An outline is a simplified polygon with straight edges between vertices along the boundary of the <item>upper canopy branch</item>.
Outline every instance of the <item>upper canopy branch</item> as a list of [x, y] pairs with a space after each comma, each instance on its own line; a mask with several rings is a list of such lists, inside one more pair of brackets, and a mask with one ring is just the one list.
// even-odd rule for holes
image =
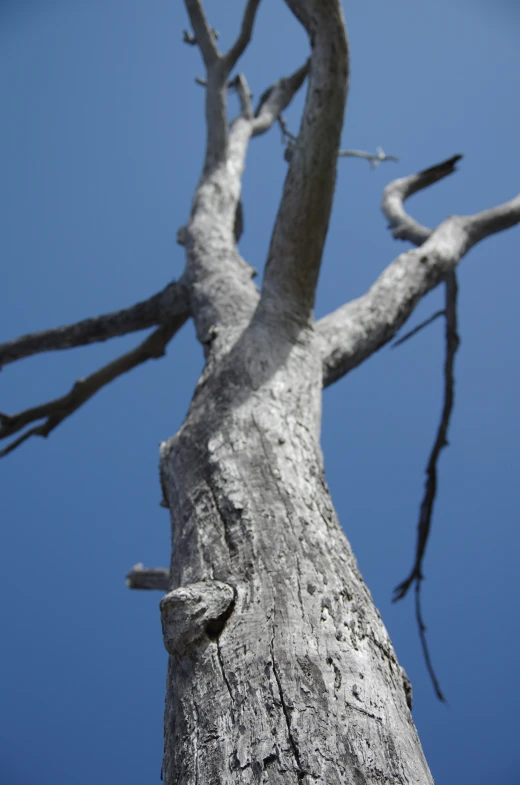
[[225, 54], [221, 54], [216, 43], [217, 33], [211, 27], [206, 16], [202, 0], [184, 0], [195, 35], [191, 37], [185, 30], [184, 41], [190, 44], [198, 43], [207, 69], [212, 68], [217, 61], [221, 61], [223, 65], [223, 78], [225, 79], [234, 67], [250, 42], [257, 10], [262, 0], [247, 0], [238, 37], [232, 47]]
[[248, 0], [244, 13], [240, 32], [234, 44], [226, 54], [222, 55], [217, 47], [214, 33], [209, 24], [204, 11], [202, 0], [185, 0], [186, 6], [195, 34], [195, 38], [201, 50], [207, 73], [206, 90], [206, 126], [207, 140], [204, 173], [207, 177], [214, 169], [225, 162], [228, 140], [227, 101], [227, 79], [234, 66], [250, 41], [257, 10], [261, 0]]
[[[399, 200], [451, 173], [459, 155], [439, 165], [411, 177], [399, 180], [385, 190], [385, 214], [390, 218], [394, 217], [403, 231], [398, 234], [423, 245], [402, 254], [387, 267], [365, 295], [348, 303], [319, 321], [316, 327], [322, 349], [324, 387], [332, 383], [365, 360], [393, 337], [422, 297], [441, 282], [456, 266], [473, 245], [488, 236], [520, 222], [520, 195], [502, 205], [471, 216], [453, 216], [444, 221], [434, 231], [426, 230], [400, 211]], [[428, 231], [428, 236], [422, 241], [423, 231]]]
[[97, 342], [102, 342], [112, 338], [152, 327], [159, 324], [165, 324], [181, 315], [186, 319], [189, 314], [186, 288], [181, 281], [170, 283], [161, 291], [144, 301], [139, 302], [129, 308], [96, 317], [83, 320], [74, 324], [25, 335], [13, 340], [0, 344], [0, 368], [4, 365], [41, 352], [65, 349]]
[[207, 20], [201, 0], [185, 0], [186, 6], [195, 35], [195, 39], [201, 51], [206, 68], [209, 69], [221, 56], [216, 43], [214, 33]]
[[284, 77], [270, 87], [262, 96], [254, 117], [252, 135], [256, 136], [266, 132], [280, 116], [283, 111], [289, 104], [296, 93], [302, 85], [309, 72], [310, 59], [305, 64], [289, 77]]
[[267, 310], [274, 319], [302, 324], [309, 320], [314, 302], [316, 285], [329, 221], [335, 184], [337, 162], [348, 84], [348, 42], [340, 3], [336, 0], [315, 0], [311, 3], [300, 0], [287, 0], [287, 4], [307, 29], [312, 47], [309, 87], [299, 135], [292, 154], [270, 246], [259, 313]]
[[394, 180], [384, 190], [382, 202], [382, 210], [387, 219], [394, 238], [409, 241], [416, 245], [421, 245], [431, 234], [433, 230], [420, 224], [404, 210], [404, 201], [413, 194], [431, 185], [456, 171], [456, 165], [463, 155], [456, 155], [451, 158], [418, 173]]
[[248, 0], [244, 13], [240, 32], [234, 44], [230, 49], [223, 57], [227, 74], [229, 74], [245, 50], [251, 39], [256, 14], [261, 0]]
[[372, 169], [377, 168], [381, 163], [386, 161], [399, 162], [399, 160], [396, 156], [387, 154], [381, 146], [377, 146], [375, 155], [366, 151], [353, 149], [340, 150], [338, 154], [339, 157], [354, 157], [368, 160]]
[[241, 259], [236, 246], [243, 220], [242, 208], [240, 203], [241, 183], [247, 151], [251, 137], [266, 132], [277, 118], [277, 113], [284, 109], [304, 82], [309, 67], [306, 63], [293, 74], [274, 83], [264, 94], [265, 99], [255, 114], [252, 109], [250, 92], [244, 75], [238, 74], [229, 85], [238, 92], [241, 111], [230, 126], [221, 164], [207, 168], [198, 185], [193, 201], [190, 219], [181, 235], [187, 251], [186, 279], [192, 288], [190, 301], [193, 311], [197, 334], [206, 351], [214, 355], [225, 348], [237, 328], [248, 323], [258, 304], [258, 291], [252, 279], [252, 269]]

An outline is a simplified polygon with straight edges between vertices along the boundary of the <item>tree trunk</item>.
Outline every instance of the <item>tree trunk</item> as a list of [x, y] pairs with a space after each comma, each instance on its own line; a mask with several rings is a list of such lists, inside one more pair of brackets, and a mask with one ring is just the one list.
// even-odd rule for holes
[[[107, 383], [141, 363], [162, 355], [168, 342], [187, 319], [192, 317], [207, 360], [185, 422], [176, 436], [161, 445], [161, 478], [165, 504], [171, 511], [172, 551], [168, 591], [161, 603], [164, 642], [169, 655], [165, 724], [164, 774], [167, 785], [312, 782], [327, 785], [427, 784], [432, 782], [411, 716], [411, 690], [335, 515], [326, 484], [319, 441], [322, 387], [339, 379], [389, 341], [429, 290], [451, 277], [459, 261], [479, 240], [520, 222], [520, 197], [472, 216], [452, 216], [433, 230], [419, 224], [403, 210], [404, 199], [452, 173], [460, 155], [388, 185], [382, 205], [395, 236], [421, 246], [399, 255], [364, 294], [314, 323], [313, 306], [332, 204], [349, 75], [348, 44], [340, 0], [285, 0], [308, 33], [311, 55], [306, 64], [268, 87], [254, 113], [245, 76], [229, 76], [250, 40], [259, 0], [246, 1], [240, 32], [231, 49], [221, 54], [200, 0], [185, 0], [193, 31], [184, 39], [199, 46], [206, 68], [207, 145], [203, 169], [187, 224], [177, 234], [187, 253], [182, 279], [133, 307], [65, 327], [25, 336], [0, 346], [0, 365], [39, 352], [86, 344], [156, 325], [143, 343], [77, 383], [67, 395], [13, 415], [0, 415], [0, 438], [10, 438], [38, 420], [0, 452], [4, 456], [32, 436], [45, 436]], [[236, 242], [241, 230], [240, 183], [250, 140], [268, 130], [278, 119], [285, 130], [283, 112], [308, 76], [309, 82], [299, 135], [290, 137], [287, 175], [272, 235], [261, 292], [255, 287], [250, 266], [241, 258]], [[129, 586], [164, 589], [168, 570], [145, 570], [138, 564], [128, 576]], [[237, 91], [241, 112], [229, 125], [226, 94], [231, 87]]]
[[161, 602], [165, 646], [170, 653], [166, 704], [164, 772], [166, 784], [267, 783], [432, 783], [410, 713], [407, 681], [333, 509], [325, 479], [319, 442], [322, 365], [313, 330], [305, 329], [272, 345], [272, 333], [254, 320], [226, 359], [199, 383], [185, 423], [175, 437], [162, 445], [161, 471], [172, 520], [171, 592]]

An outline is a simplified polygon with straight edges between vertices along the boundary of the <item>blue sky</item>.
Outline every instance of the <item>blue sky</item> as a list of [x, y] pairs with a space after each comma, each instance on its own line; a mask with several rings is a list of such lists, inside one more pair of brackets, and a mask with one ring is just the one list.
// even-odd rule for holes
[[[518, 300], [520, 229], [489, 239], [471, 253], [460, 268], [460, 348], [456, 365], [456, 407], [450, 431], [450, 448], [443, 453], [432, 538], [425, 565], [424, 606], [432, 654], [449, 708], [435, 700], [421, 656], [410, 599], [392, 606], [392, 589], [410, 569], [424, 470], [441, 407], [443, 344], [441, 321], [394, 352], [386, 349], [324, 393], [323, 450], [334, 504], [414, 689], [414, 716], [436, 783], [515, 785], [520, 782], [518, 742], [518, 589], [520, 434], [518, 415], [520, 388]], [[168, 565], [170, 521], [159, 505], [158, 444], [180, 426], [203, 361], [190, 324], [174, 340], [165, 359], [144, 366], [106, 388], [46, 440], [28, 442], [0, 464], [2, 513], [0, 782], [4, 785], [98, 785], [159, 783], [166, 656], [162, 645], [157, 594], [127, 591], [123, 576], [133, 564]], [[204, 136], [202, 90], [193, 79], [204, 74], [197, 51], [180, 43], [186, 21], [182, 2], [155, 0], [0, 0], [0, 190], [2, 285], [0, 340], [123, 307], [154, 292], [183, 271], [182, 249], [175, 242], [176, 231], [185, 221], [201, 166]], [[362, 293], [404, 246], [390, 239], [378, 205], [387, 180], [431, 165], [458, 152], [465, 153], [459, 172], [408, 204], [422, 222], [433, 225], [452, 213], [470, 213], [513, 197], [518, 191], [518, 130], [520, 123], [520, 5], [498, 0], [379, 1], [344, 4], [352, 48], [351, 88], [342, 144], [374, 151], [378, 143], [402, 160], [371, 172], [365, 161], [342, 159], [316, 308], [319, 316]], [[109, 343], [22, 361], [1, 372], [0, 411], [13, 412], [67, 391], [74, 380], [138, 343], [136, 335]], [[245, 233], [240, 250], [261, 271], [286, 169], [277, 128], [251, 144], [244, 184]], [[274, 80], [295, 70], [307, 57], [306, 37], [280, 0], [262, 0], [254, 43], [240, 64], [256, 97]], [[207, 0], [208, 13], [225, 46], [235, 32], [242, 3]], [[419, 305], [409, 327], [442, 306], [440, 289]], [[293, 130], [297, 129], [302, 96], [287, 114]]]

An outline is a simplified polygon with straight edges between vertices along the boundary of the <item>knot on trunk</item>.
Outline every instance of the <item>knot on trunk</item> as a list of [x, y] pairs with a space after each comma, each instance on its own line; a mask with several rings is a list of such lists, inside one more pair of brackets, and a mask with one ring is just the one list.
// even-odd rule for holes
[[235, 589], [228, 584], [218, 581], [202, 581], [178, 588], [164, 596], [160, 603], [164, 645], [169, 654], [182, 657], [206, 635], [211, 639], [215, 639], [221, 632], [233, 609], [235, 598]]

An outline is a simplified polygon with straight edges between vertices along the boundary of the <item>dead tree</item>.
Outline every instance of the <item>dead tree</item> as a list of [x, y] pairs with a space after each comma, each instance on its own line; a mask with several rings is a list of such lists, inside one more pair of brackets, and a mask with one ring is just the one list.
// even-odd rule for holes
[[[137, 348], [76, 383], [68, 395], [13, 415], [2, 414], [0, 435], [8, 440], [4, 455], [34, 435], [46, 436], [106, 383], [148, 359], [159, 357], [185, 320], [193, 318], [206, 362], [182, 428], [161, 446], [160, 471], [163, 500], [171, 515], [172, 553], [170, 569], [146, 570], [138, 564], [127, 578], [132, 588], [158, 588], [166, 592], [161, 602], [164, 643], [169, 655], [163, 768], [166, 783], [332, 783], [432, 782], [410, 713], [410, 687], [334, 512], [325, 480], [319, 440], [322, 392], [390, 341], [426, 292], [451, 278], [458, 263], [479, 240], [520, 222], [520, 197], [476, 215], [449, 217], [433, 230], [420, 225], [404, 210], [404, 199], [453, 172], [458, 156], [388, 186], [382, 205], [395, 237], [411, 241], [417, 248], [399, 254], [364, 295], [315, 322], [313, 306], [333, 198], [349, 75], [348, 44], [340, 0], [285, 0], [309, 36], [310, 60], [268, 89], [254, 110], [245, 76], [231, 74], [251, 38], [259, 0], [246, 2], [240, 32], [233, 46], [223, 55], [199, 0], [185, 0], [193, 30], [184, 40], [199, 47], [205, 66], [207, 141], [205, 159], [188, 222], [177, 235], [187, 254], [184, 275], [151, 298], [125, 310], [20, 338], [0, 346], [1, 366], [40, 352], [69, 348], [152, 327], [154, 331]], [[269, 130], [308, 78], [307, 96], [299, 133], [291, 141], [287, 176], [271, 240], [261, 292], [254, 283], [254, 271], [239, 254], [241, 176], [250, 139]], [[227, 94], [236, 89], [242, 110], [228, 123]]]

